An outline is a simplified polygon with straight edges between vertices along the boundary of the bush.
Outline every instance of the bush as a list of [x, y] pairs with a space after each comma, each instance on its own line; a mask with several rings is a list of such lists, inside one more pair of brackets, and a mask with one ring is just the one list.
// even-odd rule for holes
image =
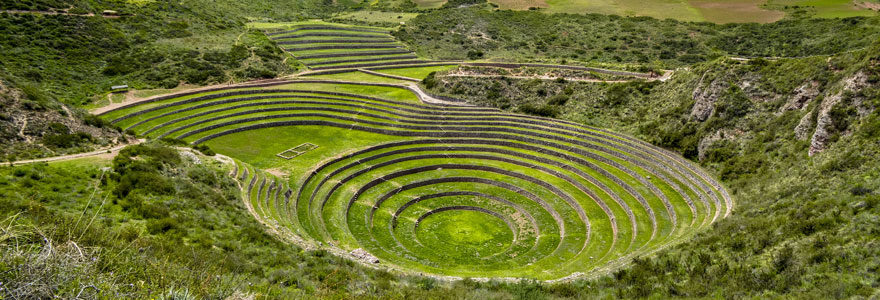
[[205, 144], [201, 144], [193, 147], [193, 149], [197, 150], [203, 154], [203, 155], [210, 156], [214, 156], [216, 153], [206, 145]]
[[164, 177], [160, 176], [155, 173], [150, 173], [139, 171], [134, 172], [130, 172], [120, 177], [118, 185], [114, 188], [114, 193], [117, 197], [122, 198], [127, 197], [134, 189], [142, 190], [148, 193], [159, 195], [170, 195], [174, 193], [175, 189], [173, 183], [169, 181]]
[[471, 50], [467, 52], [467, 55], [468, 59], [472, 60], [476, 60], [484, 57], [484, 53], [482, 51], [476, 50]]
[[550, 105], [544, 105], [538, 106], [531, 104], [527, 104], [519, 105], [519, 111], [523, 113], [533, 115], [545, 117], [556, 117], [559, 113], [558, 108], [554, 106]]
[[93, 141], [93, 137], [87, 133], [82, 132], [78, 132], [74, 134], [48, 134], [42, 137], [43, 144], [49, 147], [61, 149], [68, 148], [91, 142]]
[[83, 117], [83, 122], [87, 125], [100, 128], [109, 127], [113, 126], [109, 122], [97, 116], [90, 114], [89, 114]]
[[875, 114], [870, 117], [864, 120], [860, 128], [860, 135], [864, 138], [871, 139], [875, 139], [880, 137], [880, 116], [877, 115], [879, 114]]
[[152, 234], [159, 234], [164, 233], [177, 228], [177, 221], [170, 217], [165, 218], [152, 220], [148, 223], [147, 227], [148, 231]]
[[422, 84], [424, 84], [427, 89], [432, 89], [437, 86], [436, 75], [436, 71], [432, 72], [431, 72], [422, 80]]
[[866, 188], [862, 186], [857, 186], [850, 189], [850, 193], [854, 196], [864, 196], [869, 194], [873, 192], [873, 190], [869, 188]]
[[558, 94], [548, 99], [547, 102], [548, 105], [561, 106], [567, 103], [570, 97], [564, 94]]
[[485, 0], [450, 0], [445, 3], [441, 8], [455, 8], [463, 6], [469, 6], [479, 4], [487, 3], [487, 1]]

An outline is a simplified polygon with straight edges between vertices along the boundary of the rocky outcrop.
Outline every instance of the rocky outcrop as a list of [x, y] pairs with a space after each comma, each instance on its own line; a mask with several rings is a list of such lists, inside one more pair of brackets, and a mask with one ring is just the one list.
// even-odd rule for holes
[[693, 98], [695, 102], [690, 115], [692, 119], [702, 122], [708, 119], [713, 113], [715, 109], [715, 104], [723, 91], [726, 89], [728, 84], [718, 79], [716, 79], [704, 88], [701, 83], [693, 92]]
[[358, 248], [356, 249], [351, 251], [350, 254], [355, 258], [358, 260], [368, 264], [377, 264], [379, 263], [379, 259], [362, 248]]
[[[824, 99], [819, 108], [819, 113], [817, 119], [816, 129], [812, 136], [809, 151], [810, 156], [824, 151], [828, 146], [830, 138], [838, 128], [834, 128], [834, 121], [830, 111], [837, 105], [852, 105], [856, 110], [860, 117], [867, 116], [874, 109], [871, 107], [867, 107], [865, 97], [861, 96], [857, 93], [868, 85], [868, 76], [863, 72], [859, 72], [844, 80], [843, 87], [840, 91], [833, 95]], [[845, 98], [847, 103], [842, 103]]]
[[815, 81], [811, 81], [804, 84], [794, 90], [793, 95], [789, 99], [785, 105], [781, 108], [781, 112], [789, 111], [794, 110], [799, 110], [803, 109], [806, 105], [818, 96], [819, 92], [819, 83]]
[[819, 109], [819, 114], [817, 118], [817, 126], [812, 136], [809, 151], [809, 155], [812, 156], [817, 153], [821, 152], [827, 148], [831, 136], [835, 128], [834, 127], [833, 120], [830, 114], [831, 109], [840, 101], [841, 97], [839, 94], [825, 99], [822, 103]]
[[698, 145], [698, 159], [701, 161], [705, 160], [708, 150], [712, 149], [719, 141], [726, 140], [734, 140], [742, 134], [742, 132], [733, 130], [722, 129], [717, 131], [711, 135], [709, 135], [701, 139]]
[[794, 131], [796, 139], [804, 141], [809, 139], [811, 131], [814, 127], [814, 124], [812, 116], [814, 111], [810, 111], [802, 117]]
[[[866, 117], [872, 113], [876, 108], [871, 104], [871, 101], [867, 101], [868, 97], [860, 93], [853, 93], [852, 102], [859, 117], [862, 118]], [[868, 74], [864, 72], [859, 72], [845, 82], [844, 91], [859, 91], [869, 86], [868, 78]]]
[[[89, 124], [81, 119], [82, 113], [51, 99], [33, 100], [11, 84], [0, 80], [0, 161], [8, 161], [59, 155], [93, 150], [95, 147], [128, 142], [120, 132], [108, 126], [100, 126], [101, 124]], [[56, 147], [49, 147], [43, 144], [46, 136], [58, 134], [86, 134], [90, 141], [80, 143], [75, 147], [60, 149]]]

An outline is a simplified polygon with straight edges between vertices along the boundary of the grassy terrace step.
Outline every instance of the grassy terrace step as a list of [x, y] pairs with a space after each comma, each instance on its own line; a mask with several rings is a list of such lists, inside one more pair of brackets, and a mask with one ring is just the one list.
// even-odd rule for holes
[[322, 30], [343, 31], [360, 32], [383, 33], [387, 34], [389, 32], [387, 30], [383, 30], [372, 28], [350, 27], [336, 26], [314, 25], [304, 25], [291, 30], [287, 30], [271, 32], [268, 32], [267, 35], [272, 36], [281, 35], [296, 32], [312, 30]]
[[307, 31], [309, 32], [304, 32], [286, 35], [273, 36], [272, 39], [276, 40], [281, 39], [291, 39], [309, 37], [327, 37], [350, 38], [388, 38], [390, 35], [374, 34], [352, 33], [333, 31]]
[[370, 63], [363, 63], [341, 64], [328, 65], [316, 66], [310, 66], [310, 69], [315, 70], [325, 70], [332, 69], [349, 68], [349, 69], [353, 68], [357, 69], [358, 68], [373, 67], [382, 66], [405, 65], [412, 65], [433, 63], [435, 61], [425, 60], [394, 60], [390, 61], [386, 61]]
[[382, 61], [397, 60], [409, 60], [418, 58], [418, 56], [411, 54], [400, 54], [396, 55], [390, 55], [367, 57], [363, 58], [345, 59], [338, 59], [322, 60], [318, 59], [312, 60], [303, 60], [302, 62], [307, 65], [312, 66], [333, 65], [353, 63], [366, 62]]
[[398, 68], [394, 66], [372, 67], [367, 69], [377, 72], [394, 76], [400, 76], [422, 80], [428, 76], [432, 72], [440, 72], [454, 68], [459, 66], [454, 62], [449, 62], [445, 65], [428, 66], [420, 67]]
[[295, 40], [277, 40], [276, 43], [280, 45], [289, 45], [312, 44], [352, 44], [375, 43], [394, 43], [398, 41], [391, 39], [297, 39]]
[[411, 54], [412, 52], [408, 50], [382, 50], [378, 51], [361, 51], [357, 52], [351, 51], [352, 52], [332, 53], [324, 53], [306, 54], [302, 55], [296, 54], [295, 55], [297, 59], [329, 58], [350, 57], [374, 56], [378, 55], [401, 54]]
[[[449, 67], [458, 65], [458, 61], [430, 61], [425, 63], [403, 64], [393, 64], [381, 66], [367, 67], [358, 67], [350, 66], [321, 70], [317, 70], [307, 73], [301, 74], [301, 76], [315, 76], [322, 75], [339, 74], [351, 72], [357, 72], [361, 69], [372, 70], [381, 72], [385, 72], [385, 70], [402, 70], [406, 69], [415, 70], [425, 70], [434, 67]], [[414, 71], [414, 73], [419, 74], [424, 73], [419, 71]], [[451, 101], [454, 102], [463, 102], [463, 100], [459, 101]], [[403, 71], [402, 71], [398, 73], [408, 73]]]
[[[408, 101], [407, 88], [385, 84], [348, 84], [318, 81], [293, 81], [261, 86], [227, 88], [149, 101], [105, 113], [102, 118], [151, 138], [174, 137], [196, 144], [206, 143], [219, 152], [242, 160], [232, 173], [240, 181], [248, 208], [261, 222], [301, 243], [339, 249], [338, 254], [362, 247], [387, 266], [405, 271], [469, 277], [522, 277], [552, 279], [603, 269], [682, 241], [728, 214], [734, 203], [725, 189], [704, 171], [679, 156], [636, 139], [599, 128], [545, 118], [513, 114], [489, 108], [425, 104]], [[304, 142], [320, 146], [288, 161], [274, 155]], [[290, 177], [288, 182], [257, 168], [286, 170]]]
[[284, 50], [293, 52], [297, 52], [315, 50], [332, 50], [355, 49], [381, 49], [400, 48], [404, 48], [403, 45], [397, 44], [357, 44], [353, 45], [347, 44], [331, 44], [327, 45], [321, 44], [323, 45], [313, 45], [297, 47], [285, 47]]
[[385, 36], [379, 35], [374, 36], [359, 38], [344, 37], [324, 36], [316, 36], [294, 37], [275, 37], [271, 39], [277, 42], [290, 41], [314, 41], [318, 42], [329, 41], [338, 41], [343, 42], [353, 40], [380, 41], [389, 40], [398, 41], [389, 35]]
[[336, 27], [331, 25], [304, 25], [295, 29], [269, 33], [270, 38], [276, 41], [281, 47], [313, 70], [351, 69], [400, 65], [407, 65], [431, 63], [431, 61], [418, 59], [417, 55], [406, 49], [404, 45], [397, 42], [387, 31], [340, 26]]
[[[494, 131], [512, 133], [526, 134], [526, 132], [502, 128], [480, 127], [452, 127], [451, 130], [467, 132], [452, 132], [446, 131], [441, 133], [433, 130], [441, 129], [427, 126], [397, 125], [370, 120], [345, 117], [338, 117], [327, 114], [315, 113], [265, 115], [223, 122], [219, 122], [203, 128], [190, 131], [176, 138], [186, 138], [223, 127], [273, 119], [294, 119], [290, 121], [269, 122], [269, 123], [310, 124], [309, 121], [300, 121], [295, 119], [304, 118], [345, 121], [371, 125], [385, 128], [379, 130], [389, 134], [408, 136], [434, 136], [438, 135], [452, 137], [499, 137], [536, 143], [550, 143], [534, 139], [502, 134], [474, 134], [467, 131]], [[621, 164], [605, 157], [585, 152], [579, 151], [580, 154], [599, 160], [625, 171], [630, 175], [639, 178], [642, 182], [648, 182], [638, 174]], [[657, 187], [650, 185], [654, 192], [664, 200], [664, 204], [674, 223], [677, 215], [670, 203]], [[635, 164], [654, 172], [652, 174], [663, 179], [667, 179], [663, 174], [653, 170], [650, 166], [637, 161], [630, 161], [630, 163]], [[671, 188], [683, 195], [693, 211], [693, 205], [678, 185], [672, 183]], [[203, 141], [221, 135], [230, 133], [230, 131], [204, 136], [196, 142]], [[424, 132], [403, 132], [395, 130], [401, 128]], [[565, 149], [566, 145], [553, 143], [553, 147]], [[374, 128], [361, 127], [353, 124], [352, 128], [358, 127], [362, 130], [369, 130]], [[604, 151], [611, 154], [617, 154], [614, 152]], [[333, 121], [326, 121], [328, 125]], [[623, 158], [620, 154], [617, 158]], [[585, 143], [580, 145], [587, 146]]]

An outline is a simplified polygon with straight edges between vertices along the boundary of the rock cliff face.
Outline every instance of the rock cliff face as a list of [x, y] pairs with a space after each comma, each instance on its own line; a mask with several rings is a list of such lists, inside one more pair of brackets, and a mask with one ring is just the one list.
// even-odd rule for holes
[[710, 83], [707, 87], [702, 87], [702, 79], [693, 93], [693, 98], [695, 102], [690, 114], [692, 119], [701, 122], [707, 120], [713, 113], [715, 109], [715, 105], [721, 94], [729, 85], [721, 79], [717, 78]]
[[833, 120], [830, 114], [832, 108], [840, 102], [841, 98], [839, 94], [825, 99], [821, 104], [819, 108], [819, 113], [817, 119], [817, 124], [814, 132], [812, 136], [809, 151], [809, 155], [811, 156], [822, 151], [827, 148], [829, 140], [835, 129]]
[[[841, 90], [831, 96], [825, 98], [820, 105], [815, 130], [812, 136], [809, 151], [810, 156], [814, 155], [823, 151], [827, 148], [831, 137], [843, 129], [835, 127], [835, 116], [832, 116], [831, 112], [837, 105], [853, 107], [860, 119], [870, 114], [874, 108], [867, 103], [866, 98], [860, 91], [869, 86], [868, 75], [864, 72], [859, 72], [843, 81], [843, 86]], [[846, 134], [844, 131], [839, 133]]]
[[[792, 129], [797, 140], [810, 141], [808, 153], [811, 156], [824, 151], [833, 142], [835, 135], [845, 136], [851, 133], [846, 125], [868, 116], [876, 109], [873, 105], [875, 96], [870, 90], [876, 90], [876, 84], [866, 68], [842, 79], [823, 84], [816, 80], [805, 81], [789, 93], [776, 93], [753, 82], [760, 82], [760, 78], [750, 72], [715, 74], [711, 76], [703, 75], [692, 94], [694, 101], [689, 116], [693, 121], [704, 122], [713, 116], [732, 86], [739, 87], [751, 102], [752, 109], [759, 111], [770, 106], [769, 115], [760, 116], [756, 115], [751, 118], [779, 117], [788, 112], [796, 111], [800, 117], [798, 124]], [[700, 161], [705, 159], [705, 152], [720, 141], [747, 138], [755, 134], [740, 126], [751, 117], [747, 116], [735, 122], [734, 130], [715, 130], [714, 133], [701, 138], [697, 149]]]
[[800, 120], [798, 124], [795, 128], [795, 137], [799, 140], [805, 141], [809, 139], [813, 128], [814, 128], [813, 111], [811, 110], [803, 116]]
[[801, 110], [806, 107], [807, 104], [816, 98], [819, 94], [819, 83], [815, 81], [810, 82], [806, 83], [796, 89], [793, 94], [789, 99], [787, 103], [781, 108], [781, 112], [793, 110]]

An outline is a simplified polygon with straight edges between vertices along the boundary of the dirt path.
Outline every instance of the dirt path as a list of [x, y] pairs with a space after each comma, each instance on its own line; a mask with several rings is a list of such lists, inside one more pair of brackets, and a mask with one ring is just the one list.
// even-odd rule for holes
[[24, 132], [27, 127], [28, 123], [28, 119], [26, 118], [22, 118], [22, 123], [19, 129], [18, 135], [21, 137], [23, 137], [28, 143], [31, 142], [31, 138], [27, 135], [26, 136]]
[[421, 88], [418, 84], [414, 83], [409, 83], [403, 86], [411, 91], [415, 92], [420, 100], [426, 103], [433, 104], [447, 105], [458, 106], [474, 106], [468, 103], [460, 102], [451, 102], [436, 98], [428, 94], [423, 90]]
[[856, 5], [863, 8], [871, 10], [880, 10], [880, 3], [874, 3], [866, 1], [862, 1], [860, 2], [856, 2]]
[[[437, 77], [461, 77], [484, 78], [502, 78], [529, 79], [556, 80], [560, 77], [555, 77], [543, 75], [539, 76], [523, 76], [501, 75], [472, 74], [471, 74], [448, 74]], [[606, 80], [585, 78], [565, 77], [561, 77], [567, 81], [584, 82], [593, 82], [616, 83], [620, 83], [629, 82], [634, 80]]]
[[[623, 83], [638, 80], [655, 81], [659, 81], [663, 82], [671, 78], [675, 71], [673, 70], [666, 70], [663, 76], [659, 77], [655, 77], [623, 80], [607, 80], [576, 77], [561, 77], [567, 81], [582, 82], [611, 83]], [[556, 77], [544, 75], [527, 76], [511, 75], [497, 75], [475, 74], [447, 74], [440, 77], [464, 77], [487, 78], [502, 78], [531, 79], [552, 80], [556, 80], [560, 77]]]
[[66, 114], [68, 118], [71, 122], [76, 122], [76, 120], [72, 112], [65, 104], [61, 104], [61, 107], [62, 109]]
[[2, 164], [15, 165], [26, 164], [42, 162], [49, 162], [66, 160], [110, 154], [114, 156], [122, 149], [128, 146], [142, 143], [146, 140], [140, 139], [132, 143], [124, 144], [107, 148], [105, 148], [89, 152], [73, 154], [51, 157], [36, 159], [15, 161], [11, 162], [6, 162]]
[[100, 17], [113, 19], [121, 17], [116, 15], [97, 15], [93, 13], [80, 14], [76, 14], [70, 13], [64, 10], [60, 11], [41, 11], [19, 10], [0, 10], [0, 12], [4, 13], [15, 14], [28, 14], [51, 15], [61, 15], [70, 16], [91, 17], [100, 16]]
[[127, 105], [147, 101], [161, 97], [165, 97], [171, 95], [189, 92], [195, 92], [220, 88], [229, 87], [245, 87], [249, 85], [257, 84], [275, 81], [284, 81], [280, 79], [272, 79], [260, 80], [236, 83], [212, 85], [176, 91], [144, 98], [133, 97], [133, 90], [129, 92], [132, 96], [130, 97], [127, 96], [125, 100], [121, 102], [111, 103], [102, 107], [95, 108], [89, 111], [91, 114], [98, 115]]

